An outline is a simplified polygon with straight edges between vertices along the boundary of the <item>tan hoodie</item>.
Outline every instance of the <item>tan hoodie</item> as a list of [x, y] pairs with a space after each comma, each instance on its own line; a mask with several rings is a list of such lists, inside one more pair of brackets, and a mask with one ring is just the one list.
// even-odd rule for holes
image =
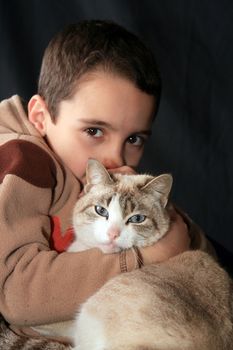
[[[82, 303], [109, 279], [124, 270], [130, 271], [136, 267], [134, 254], [130, 251], [122, 254], [103, 255], [97, 248], [78, 253], [57, 252], [51, 249], [50, 241], [54, 226], [54, 220], [58, 220], [62, 235], [66, 234], [71, 225], [71, 212], [80, 192], [80, 184], [71, 172], [57, 161], [54, 154], [37, 131], [29, 121], [21, 100], [17, 95], [0, 103], [0, 174], [1, 178], [0, 195], [0, 312], [8, 322], [24, 332], [31, 334], [25, 327], [63, 321], [71, 319], [78, 307]], [[194, 248], [199, 248], [201, 244], [206, 242], [201, 233], [195, 231], [192, 235]]]

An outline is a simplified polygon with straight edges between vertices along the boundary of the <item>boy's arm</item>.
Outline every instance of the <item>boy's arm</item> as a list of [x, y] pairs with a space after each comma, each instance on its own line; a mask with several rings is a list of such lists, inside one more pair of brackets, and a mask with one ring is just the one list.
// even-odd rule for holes
[[[69, 320], [76, 313], [78, 306], [94, 293], [109, 279], [123, 271], [125, 266], [128, 271], [138, 267], [134, 254], [131, 250], [121, 254], [106, 255], [97, 249], [93, 249], [77, 253], [63, 253], [59, 254], [55, 251], [50, 250], [49, 243], [51, 228], [50, 214], [52, 202], [59, 208], [59, 201], [54, 201], [54, 182], [56, 178], [53, 167], [48, 165], [48, 160], [45, 152], [40, 153], [40, 157], [30, 154], [27, 159], [25, 149], [19, 153], [19, 157], [2, 157], [3, 153], [1, 147], [0, 158], [2, 167], [0, 194], [0, 311], [10, 323], [20, 326], [28, 326]], [[145, 262], [157, 262], [177, 254], [183, 250], [188, 250], [187, 233], [187, 227], [176, 220], [175, 229], [166, 235], [165, 241], [161, 240], [160, 245], [164, 242], [163, 246], [172, 246], [165, 255], [161, 256], [156, 245], [145, 249], [144, 256]], [[183, 248], [176, 246], [175, 242], [182, 242]], [[35, 172], [31, 178], [30, 167]], [[173, 240], [168, 240], [169, 236]]]
[[144, 265], [145, 264], [156, 263], [160, 262], [165, 261], [170, 258], [183, 252], [190, 249], [191, 241], [190, 236], [188, 232], [188, 227], [181, 215], [179, 215], [174, 209], [171, 214], [171, 223], [170, 228], [168, 232], [165, 236], [150, 247], [144, 248], [140, 248]]
[[161, 262], [166, 260], [185, 251], [190, 250], [194, 250], [198, 249], [206, 252], [211, 255], [217, 260], [217, 257], [214, 248], [205, 236], [203, 232], [198, 225], [195, 224], [189, 217], [189, 216], [180, 209], [176, 207], [171, 207], [170, 211], [171, 219], [171, 225], [169, 230], [167, 234], [161, 239], [152, 246], [147, 248], [142, 248], [140, 249], [142, 257], [143, 263], [146, 264]]
[[[79, 253], [66, 253], [59, 254], [55, 251], [50, 250], [49, 243], [51, 232], [51, 226], [50, 213], [54, 211], [54, 215], [62, 209], [61, 200], [62, 195], [66, 199], [64, 178], [59, 186], [56, 183], [59, 170], [61, 177], [64, 172], [60, 169], [55, 169], [53, 160], [43, 149], [29, 142], [15, 140], [5, 144], [0, 147], [0, 260], [0, 311], [8, 322], [19, 325], [28, 325], [55, 322], [70, 319], [75, 313], [79, 305], [83, 302], [106, 282], [110, 278], [120, 273], [119, 255], [104, 255], [99, 250], [95, 249]], [[129, 269], [133, 269], [135, 265], [134, 253], [130, 252], [127, 256], [127, 264]], [[76, 200], [78, 192], [72, 184], [70, 191]]]
[[217, 260], [218, 258], [215, 250], [213, 246], [209, 240], [206, 237], [204, 233], [200, 227], [190, 218], [188, 214], [187, 214], [181, 209], [177, 206], [175, 205], [174, 207], [177, 214], [181, 216], [183, 221], [185, 222], [187, 226], [190, 239], [190, 249], [193, 250], [199, 249], [209, 254], [214, 258]]
[[[20, 325], [29, 325], [66, 320], [70, 319], [76, 312], [79, 305], [102, 286], [108, 279], [120, 273], [119, 255], [105, 255], [96, 249], [78, 253], [58, 253], [50, 250], [49, 245], [50, 220], [46, 213], [46, 208], [50, 200], [47, 195], [40, 194], [36, 188], [17, 186], [17, 182], [22, 180], [8, 178], [9, 186], [5, 187], [10, 205], [1, 203], [0, 208], [1, 217], [0, 240], [0, 310], [9, 323]], [[135, 265], [135, 260], [132, 252], [127, 258], [128, 268], [132, 269]], [[30, 211], [26, 213], [23, 207], [30, 203]], [[15, 213], [13, 221], [7, 219], [11, 216]], [[33, 190], [36, 200], [32, 203]], [[23, 201], [18, 199], [24, 197]]]

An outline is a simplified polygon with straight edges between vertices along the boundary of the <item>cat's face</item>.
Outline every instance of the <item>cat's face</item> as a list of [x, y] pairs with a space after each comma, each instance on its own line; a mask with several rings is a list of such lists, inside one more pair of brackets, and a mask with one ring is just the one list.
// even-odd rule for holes
[[75, 232], [78, 240], [88, 247], [97, 247], [106, 253], [116, 252], [122, 249], [130, 248], [133, 246], [146, 246], [155, 242], [163, 236], [167, 231], [169, 227], [169, 218], [165, 208], [171, 187], [172, 181], [171, 176], [166, 174], [155, 177], [148, 175], [115, 175], [111, 177], [102, 165], [96, 161], [92, 160], [88, 165], [87, 184], [85, 190], [86, 194], [79, 199], [74, 210], [73, 223]]

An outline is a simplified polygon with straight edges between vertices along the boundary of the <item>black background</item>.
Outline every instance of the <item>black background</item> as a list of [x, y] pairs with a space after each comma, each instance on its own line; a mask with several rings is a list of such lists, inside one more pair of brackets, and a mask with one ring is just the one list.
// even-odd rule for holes
[[153, 51], [160, 67], [163, 83], [163, 90], [160, 108], [153, 130], [153, 136], [148, 145], [141, 169], [151, 173], [172, 172], [174, 179], [174, 185], [172, 193], [173, 200], [193, 218], [213, 241], [224, 265], [232, 271], [233, 235], [232, 223], [233, 203], [233, 92], [233, 0], [227, 0], [116, 0], [23, 0], [19, 1], [1, 0], [0, 5], [0, 99], [6, 98], [16, 93], [27, 99], [36, 92], [37, 81], [43, 52], [51, 37], [66, 24], [85, 19], [112, 19], [140, 36]]

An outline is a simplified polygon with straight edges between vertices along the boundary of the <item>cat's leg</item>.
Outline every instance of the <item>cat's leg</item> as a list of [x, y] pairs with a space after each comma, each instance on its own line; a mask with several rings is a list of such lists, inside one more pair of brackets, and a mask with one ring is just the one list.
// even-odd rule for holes
[[34, 329], [34, 330], [44, 336], [51, 337], [63, 337], [72, 340], [73, 330], [74, 326], [74, 322], [73, 320], [72, 321], [68, 321], [60, 322], [46, 325], [36, 326], [31, 328]]
[[81, 310], [83, 311], [77, 316], [73, 330], [74, 332], [73, 336], [75, 347], [74, 345], [74, 350], [103, 350], [107, 349], [106, 342], [104, 334], [104, 327], [100, 320], [95, 317], [89, 313], [85, 310]]
[[80, 242], [76, 240], [72, 243], [71, 244], [67, 250], [69, 252], [80, 252], [88, 249], [89, 248]]

